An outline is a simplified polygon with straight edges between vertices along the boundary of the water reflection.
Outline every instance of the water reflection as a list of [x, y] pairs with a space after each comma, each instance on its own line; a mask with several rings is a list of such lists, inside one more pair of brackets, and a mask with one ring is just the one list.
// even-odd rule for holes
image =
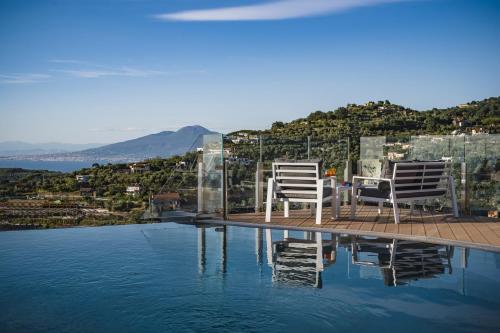
[[198, 271], [200, 275], [204, 274], [206, 270], [207, 260], [207, 252], [206, 229], [211, 228], [220, 235], [219, 249], [220, 259], [220, 266], [219, 271], [223, 276], [227, 271], [227, 225], [219, 226], [213, 226], [200, 224], [196, 225], [198, 232], [198, 238], [197, 242], [198, 252]]
[[[347, 273], [349, 275], [353, 267], [359, 267], [359, 274], [361, 278], [375, 278], [383, 281], [385, 286], [392, 287], [407, 285], [415, 281], [437, 278], [442, 275], [451, 275], [453, 271], [452, 260], [456, 252], [453, 246], [403, 240], [379, 238], [317, 232], [263, 229], [257, 228], [255, 232], [255, 258], [257, 264], [261, 269], [264, 265], [264, 252], [266, 256], [266, 265], [272, 269], [272, 283], [279, 285], [304, 286], [323, 288], [322, 272], [329, 267], [335, 265], [337, 261], [338, 251], [346, 251], [349, 258]], [[227, 226], [198, 225], [198, 268], [199, 274], [204, 274], [206, 270], [206, 250], [207, 244], [206, 229], [211, 228], [220, 235], [216, 239], [219, 256], [219, 273], [226, 274], [228, 267]], [[463, 248], [457, 248], [459, 267], [462, 271], [459, 289], [465, 294], [465, 270], [468, 264], [469, 249]]]
[[379, 268], [384, 281], [385, 285], [390, 286], [404, 285], [411, 281], [416, 281], [420, 279], [434, 278], [447, 272], [452, 273], [451, 261], [454, 251], [454, 247], [450, 246], [440, 245], [392, 239], [394, 240], [373, 238], [353, 237], [351, 239], [351, 245], [352, 263], [356, 265], [365, 266], [374, 266]]

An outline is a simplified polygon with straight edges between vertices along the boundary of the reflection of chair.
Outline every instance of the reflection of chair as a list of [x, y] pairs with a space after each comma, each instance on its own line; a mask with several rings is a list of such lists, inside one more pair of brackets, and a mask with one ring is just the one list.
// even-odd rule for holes
[[[454, 184], [454, 180], [450, 173], [451, 162], [437, 161], [439, 162], [389, 162], [388, 170], [384, 173], [389, 175], [384, 178], [380, 177], [364, 177], [354, 176], [351, 203], [351, 218], [355, 219], [356, 206], [357, 200], [368, 202], [378, 202], [381, 209], [383, 203], [386, 202], [393, 204], [395, 223], [399, 223], [400, 219], [399, 212], [397, 204], [401, 202], [409, 203], [412, 208], [414, 201], [436, 198], [445, 196], [449, 189], [450, 192], [454, 217], [458, 217], [458, 211]], [[378, 182], [377, 185], [365, 186], [359, 182], [365, 180]]]
[[288, 231], [285, 231], [284, 240], [276, 241], [272, 242], [271, 229], [266, 229], [266, 236], [268, 263], [273, 268], [273, 282], [292, 285], [313, 286], [318, 288], [322, 287], [321, 273], [324, 268], [324, 256], [327, 258], [326, 263], [328, 265], [335, 262], [336, 250], [335, 241], [323, 241], [320, 233], [306, 233], [309, 235], [308, 239], [300, 239], [288, 237]]
[[[380, 268], [385, 284], [389, 286], [394, 286], [406, 284], [411, 281], [427, 278], [435, 278], [437, 275], [444, 274], [447, 268], [450, 274], [452, 270], [451, 263], [451, 258], [453, 254], [453, 247], [434, 244], [400, 240], [378, 239], [374, 239], [354, 237], [351, 244], [352, 252], [352, 263], [357, 265], [366, 266], [374, 266]], [[360, 253], [376, 255], [377, 261], [360, 260]]]
[[[332, 210], [334, 205], [335, 195], [332, 195], [332, 188], [335, 186], [324, 187], [324, 179], [321, 179], [320, 161], [280, 161], [272, 164], [273, 175], [268, 182], [268, 187], [266, 205], [266, 215], [265, 222], [271, 222], [272, 204], [275, 200], [284, 202], [284, 213], [285, 217], [289, 217], [289, 202], [311, 203], [312, 205], [316, 205], [316, 224], [321, 224], [322, 212], [322, 205], [324, 201], [332, 200]], [[332, 217], [334, 212], [332, 211]]]

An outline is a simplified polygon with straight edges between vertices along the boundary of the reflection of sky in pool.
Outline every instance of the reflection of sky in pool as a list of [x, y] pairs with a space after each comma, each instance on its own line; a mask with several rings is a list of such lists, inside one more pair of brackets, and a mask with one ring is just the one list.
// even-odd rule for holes
[[447, 246], [378, 239], [290, 231], [287, 236], [283, 231], [232, 227], [200, 228], [190, 225], [162, 224], [6, 232], [0, 233], [0, 332], [76, 332], [229, 331], [284, 331], [294, 332], [317, 331], [340, 332], [361, 330], [418, 332], [447, 331], [497, 331], [500, 327], [500, 254]]

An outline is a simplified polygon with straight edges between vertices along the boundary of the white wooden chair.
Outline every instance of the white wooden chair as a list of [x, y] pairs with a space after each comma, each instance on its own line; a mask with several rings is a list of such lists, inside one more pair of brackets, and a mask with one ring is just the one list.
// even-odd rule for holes
[[[410, 162], [390, 162], [394, 167], [388, 166], [385, 178], [354, 176], [353, 181], [351, 204], [351, 219], [355, 219], [356, 211], [356, 205], [358, 200], [365, 202], [375, 202], [379, 204], [379, 212], [380, 214], [384, 202], [391, 203], [393, 207], [395, 222], [397, 224], [401, 221], [397, 204], [401, 202], [410, 204], [411, 210], [415, 201], [437, 198], [445, 196], [449, 190], [451, 196], [452, 208], [454, 217], [459, 217], [455, 189], [454, 180], [451, 174], [451, 162], [447, 161], [421, 162], [414, 161]], [[379, 183], [377, 185], [365, 186], [360, 181], [374, 181]]]
[[268, 181], [265, 222], [271, 222], [272, 207], [273, 201], [280, 201], [284, 202], [284, 216], [289, 218], [289, 202], [311, 203], [311, 213], [316, 205], [316, 224], [321, 224], [323, 202], [328, 201], [332, 201], [332, 217], [334, 213], [336, 193], [335, 181], [331, 179], [331, 184], [325, 188], [325, 183], [321, 176], [320, 161], [277, 161], [272, 164], [272, 177]]

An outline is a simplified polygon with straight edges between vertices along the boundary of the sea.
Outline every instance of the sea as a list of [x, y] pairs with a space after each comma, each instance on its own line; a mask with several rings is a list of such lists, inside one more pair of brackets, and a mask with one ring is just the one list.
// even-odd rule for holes
[[44, 170], [64, 172], [70, 172], [84, 168], [90, 167], [94, 162], [86, 161], [44, 161], [26, 160], [22, 160], [0, 159], [0, 168], [20, 168], [32, 170]]

